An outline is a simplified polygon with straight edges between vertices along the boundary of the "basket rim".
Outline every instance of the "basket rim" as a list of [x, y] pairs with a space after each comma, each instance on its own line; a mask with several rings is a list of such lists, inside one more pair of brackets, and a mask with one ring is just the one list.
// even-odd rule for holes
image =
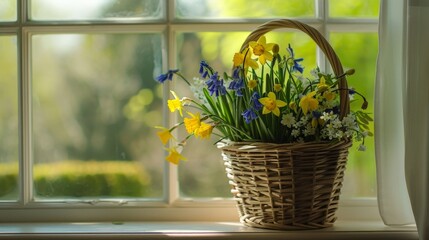
[[345, 147], [349, 148], [354, 141], [346, 139], [334, 141], [316, 141], [304, 142], [282, 143], [277, 143], [257, 141], [244, 141], [238, 142], [232, 141], [228, 139], [223, 139], [225, 140], [220, 141], [216, 144], [218, 148], [222, 150], [225, 149], [235, 148], [233, 149], [242, 148], [250, 149], [253, 148], [285, 148], [295, 149], [306, 148], [325, 148], [330, 149], [337, 148], [341, 147], [341, 148]]

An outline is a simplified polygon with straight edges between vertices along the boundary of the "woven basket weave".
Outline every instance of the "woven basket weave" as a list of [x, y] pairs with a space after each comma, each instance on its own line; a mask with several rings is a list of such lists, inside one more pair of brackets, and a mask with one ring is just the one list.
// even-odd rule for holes
[[[336, 219], [335, 213], [337, 209], [348, 154], [348, 150], [351, 145], [351, 141], [342, 141], [338, 142], [317, 142], [281, 144], [252, 142], [223, 142], [218, 145], [225, 161], [226, 171], [232, 187], [232, 192], [236, 198], [240, 216], [240, 221], [247, 226], [282, 230], [323, 228], [332, 226]], [[315, 29], [298, 21], [282, 19], [265, 23], [251, 33], [243, 44], [242, 50], [248, 45], [249, 41], [256, 40], [262, 35], [276, 28], [292, 28], [300, 30], [306, 33], [317, 43], [328, 59], [336, 76], [343, 76], [343, 69], [338, 57], [323, 36]], [[339, 81], [341, 118], [349, 113], [349, 101], [346, 80], [344, 76]]]

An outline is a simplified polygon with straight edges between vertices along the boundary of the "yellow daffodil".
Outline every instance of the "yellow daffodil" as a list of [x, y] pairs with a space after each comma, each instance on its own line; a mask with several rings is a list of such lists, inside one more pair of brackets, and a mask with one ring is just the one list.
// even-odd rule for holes
[[334, 92], [326, 91], [323, 93], [323, 97], [327, 100], [330, 101], [335, 99], [336, 95]]
[[178, 164], [180, 160], [187, 160], [186, 158], [177, 151], [177, 146], [175, 147], [165, 149], [169, 152], [169, 154], [166, 158], [167, 161], [176, 165]]
[[318, 100], [315, 98], [314, 97], [316, 93], [316, 91], [312, 91], [314, 92], [311, 92], [301, 98], [299, 105], [302, 109], [303, 113], [306, 114], [310, 111], [313, 111], [317, 109], [319, 104]]
[[186, 129], [189, 134], [193, 134], [197, 128], [198, 129], [201, 125], [200, 113], [193, 114], [189, 112], [187, 113], [192, 117], [190, 118], [184, 118], [184, 122], [185, 126]]
[[273, 54], [268, 51], [272, 51], [273, 48], [275, 44], [273, 43], [266, 43], [266, 38], [265, 36], [261, 36], [258, 40], [259, 41], [251, 41], [250, 40], [249, 45], [253, 50], [253, 54], [259, 57], [259, 61], [261, 64], [265, 64], [267, 59], [268, 60], [271, 61], [273, 58]]
[[235, 53], [234, 57], [233, 58], [234, 67], [237, 67], [243, 64], [244, 62], [244, 68], [246, 71], [248, 67], [250, 67], [256, 70], [257, 68], [258, 70], [259, 66], [257, 62], [253, 59], [252, 60], [250, 50], [251, 49], [247, 48], [240, 53]]
[[263, 108], [262, 114], [267, 114], [272, 112], [274, 115], [278, 116], [280, 115], [280, 111], [279, 108], [287, 105], [287, 103], [281, 100], [277, 100], [274, 92], [269, 92], [268, 95], [268, 97], [260, 98], [259, 101], [264, 107]]
[[281, 91], [282, 89], [282, 88], [281, 84], [274, 84], [274, 91], [277, 92]]
[[326, 83], [326, 81], [324, 77], [322, 76], [320, 79], [319, 83], [317, 85], [318, 91], [321, 92], [327, 91], [329, 88], [329, 87]]
[[252, 79], [250, 80], [249, 80], [247, 85], [250, 90], [251, 88], [251, 90], [257, 86], [257, 80]]
[[182, 114], [183, 104], [182, 106], [182, 101], [179, 99], [174, 91], [170, 91], [174, 97], [174, 99], [170, 100], [167, 101], [168, 105], [170, 111], [173, 112], [176, 110], [178, 110], [181, 116], [183, 116]]
[[296, 112], [297, 108], [297, 107], [295, 102], [290, 102], [289, 104], [289, 108], [294, 111]]
[[162, 131], [158, 131], [157, 134], [160, 139], [164, 145], [167, 144], [170, 139], [174, 139], [170, 131], [171, 130], [164, 127], [158, 126], [154, 127], [161, 130]]
[[205, 139], [209, 138], [212, 132], [213, 128], [213, 126], [202, 121], [200, 127], [196, 129], [194, 134], [195, 134], [196, 137], [201, 137], [199, 138]]

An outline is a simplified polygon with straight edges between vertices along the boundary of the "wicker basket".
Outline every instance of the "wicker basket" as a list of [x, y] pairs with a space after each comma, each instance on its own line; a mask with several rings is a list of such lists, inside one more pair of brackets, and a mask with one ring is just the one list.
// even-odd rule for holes
[[[232, 187], [232, 191], [237, 201], [241, 222], [247, 226], [282, 230], [323, 228], [332, 226], [336, 219], [335, 213], [337, 209], [348, 154], [348, 150], [351, 145], [351, 141], [341, 141], [339, 142], [315, 142], [282, 144], [251, 142], [224, 142], [219, 144], [225, 163], [228, 178]], [[256, 40], [262, 35], [271, 30], [278, 28], [292, 28], [300, 30], [308, 34], [318, 45], [328, 58], [336, 76], [343, 76], [343, 69], [339, 59], [329, 44], [319, 32], [311, 27], [298, 21], [283, 19], [265, 23], [252, 32], [243, 44], [242, 49], [246, 47], [249, 41]], [[340, 94], [340, 106], [341, 118], [349, 113], [349, 102], [346, 78], [342, 77], [339, 84]]]

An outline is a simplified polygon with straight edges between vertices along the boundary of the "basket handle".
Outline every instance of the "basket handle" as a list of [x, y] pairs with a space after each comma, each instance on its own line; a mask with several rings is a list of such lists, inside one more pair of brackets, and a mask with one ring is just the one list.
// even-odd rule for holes
[[[261, 25], [251, 32], [246, 39], [243, 44], [240, 51], [241, 53], [248, 46], [249, 41], [257, 41], [259, 37], [272, 30], [280, 28], [291, 28], [300, 30], [305, 33], [312, 38], [321, 49], [329, 61], [333, 69], [335, 76], [340, 76], [344, 74], [343, 67], [337, 55], [327, 40], [314, 28], [308, 25], [298, 21], [287, 19], [280, 19], [267, 22]], [[346, 116], [350, 111], [350, 101], [349, 99], [347, 81], [345, 75], [339, 79], [340, 105], [340, 119]]]

